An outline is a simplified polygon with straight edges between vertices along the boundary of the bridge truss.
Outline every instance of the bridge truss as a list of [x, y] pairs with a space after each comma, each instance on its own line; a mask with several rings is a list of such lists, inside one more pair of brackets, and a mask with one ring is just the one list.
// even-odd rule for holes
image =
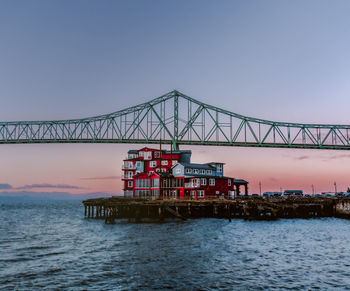
[[159, 143], [160, 139], [163, 143], [172, 144], [175, 150], [180, 145], [203, 145], [296, 148], [325, 149], [336, 149], [343, 150], [350, 149], [350, 140], [349, 135], [350, 125], [308, 124], [276, 122], [244, 116], [213, 106], [198, 101], [175, 90], [148, 102], [109, 114], [89, 118], [65, 120], [37, 121], [0, 122], [0, 144], [36, 143], [139, 143], [146, 144]]

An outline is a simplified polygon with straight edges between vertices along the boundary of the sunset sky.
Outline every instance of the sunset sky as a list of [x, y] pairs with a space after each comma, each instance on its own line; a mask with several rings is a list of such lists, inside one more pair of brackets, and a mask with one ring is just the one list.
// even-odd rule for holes
[[[265, 119], [290, 122], [350, 124], [350, 1], [252, 1], [187, 1], [63, 1], [33, 1], [2, 0], [0, 4], [0, 121], [68, 119], [86, 117], [108, 113], [147, 101], [175, 89], [203, 102], [244, 115]], [[30, 145], [0, 145], [0, 193], [26, 192], [109, 193], [121, 193], [121, 163], [129, 149], [139, 149], [141, 145], [97, 144], [68, 144]], [[193, 162], [225, 161], [225, 175], [248, 180], [250, 193], [259, 193], [259, 181], [262, 186], [262, 192], [289, 189], [301, 189], [310, 194], [313, 184], [316, 192], [334, 191], [334, 181], [338, 191], [345, 191], [350, 184], [350, 152], [344, 151], [220, 147], [182, 147], [193, 151]]]

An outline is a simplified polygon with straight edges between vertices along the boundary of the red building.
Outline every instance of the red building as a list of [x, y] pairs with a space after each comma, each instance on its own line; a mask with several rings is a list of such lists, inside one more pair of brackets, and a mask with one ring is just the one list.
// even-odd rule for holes
[[224, 163], [214, 162], [203, 164], [195, 164], [190, 162], [191, 158], [191, 151], [185, 150], [170, 151], [166, 150], [153, 149], [145, 147], [139, 150], [129, 150], [127, 159], [125, 159], [122, 168], [124, 173], [122, 179], [124, 182], [124, 196], [130, 197], [155, 199], [162, 198], [166, 199], [170, 198], [179, 199], [197, 199], [227, 197], [231, 197], [240, 195], [240, 186], [244, 186], [246, 196], [248, 193], [248, 182], [224, 176], [223, 173]]

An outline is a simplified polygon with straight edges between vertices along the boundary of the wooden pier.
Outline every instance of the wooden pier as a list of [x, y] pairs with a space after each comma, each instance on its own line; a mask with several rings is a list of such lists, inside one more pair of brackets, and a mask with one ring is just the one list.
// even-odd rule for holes
[[114, 223], [116, 219], [127, 219], [131, 221], [139, 222], [143, 220], [155, 220], [162, 221], [169, 218], [175, 218], [185, 220], [191, 218], [218, 218], [231, 220], [235, 218], [241, 218], [251, 220], [273, 220], [281, 218], [306, 218], [335, 217], [350, 218], [350, 199], [322, 199], [318, 198], [296, 199], [277, 199], [273, 200], [255, 199], [213, 200], [147, 200], [118, 197], [102, 198], [90, 199], [83, 201], [86, 218], [102, 219], [107, 223]]

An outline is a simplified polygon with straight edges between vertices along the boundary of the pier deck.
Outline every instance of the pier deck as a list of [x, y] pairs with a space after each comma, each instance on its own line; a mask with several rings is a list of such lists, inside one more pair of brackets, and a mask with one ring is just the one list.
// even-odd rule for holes
[[119, 197], [113, 197], [111, 198], [102, 198], [90, 199], [83, 201], [85, 211], [84, 213], [86, 218], [104, 219], [106, 223], [114, 223], [116, 219], [127, 219], [136, 221], [140, 221], [144, 219], [159, 220], [161, 221], [168, 218], [176, 218], [184, 220], [191, 218], [218, 218], [230, 220], [234, 218], [239, 218], [255, 220], [272, 220], [282, 218], [306, 218], [335, 217], [350, 218], [350, 199], [322, 199], [318, 198], [298, 199], [277, 199], [273, 200], [255, 199], [213, 200], [147, 200]]

